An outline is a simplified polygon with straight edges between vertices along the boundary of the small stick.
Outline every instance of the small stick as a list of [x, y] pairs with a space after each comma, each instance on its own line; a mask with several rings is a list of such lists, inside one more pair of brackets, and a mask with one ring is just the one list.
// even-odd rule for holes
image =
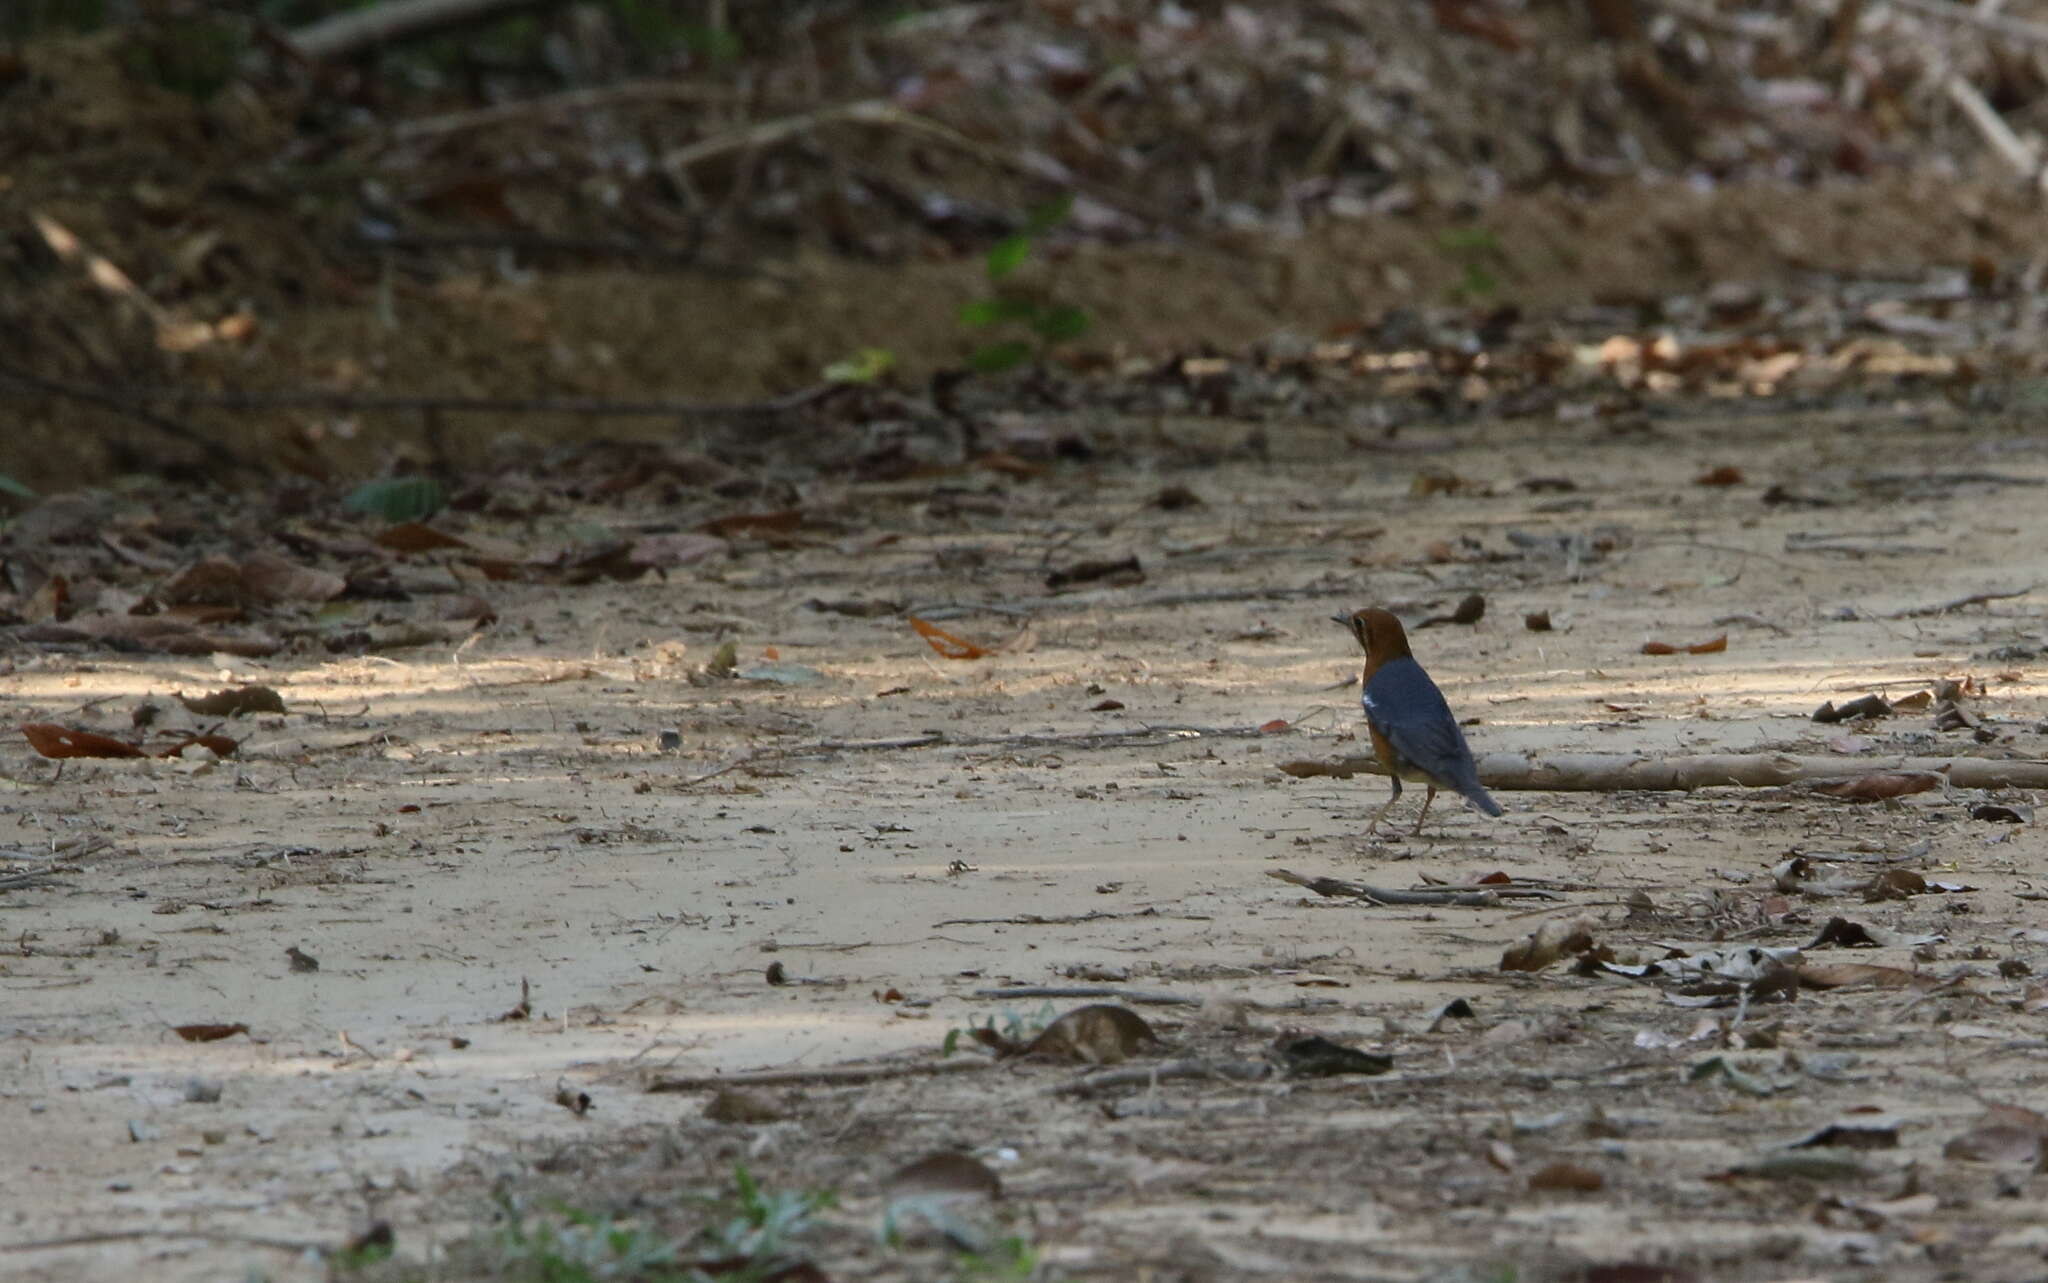
[[1007, 986], [998, 988], [975, 990], [973, 996], [980, 999], [1001, 1000], [1040, 998], [1049, 999], [1074, 999], [1087, 998], [1110, 999], [1143, 1005], [1184, 1006], [1200, 1006], [1203, 999], [1187, 995], [1162, 991], [1135, 990], [1104, 986]]
[[1213, 1061], [1190, 1059], [1163, 1062], [1151, 1065], [1134, 1065], [1100, 1072], [1059, 1086], [1055, 1092], [1065, 1095], [1087, 1095], [1120, 1087], [1148, 1086], [1165, 1080], [1187, 1078], [1218, 1078], [1237, 1081], [1254, 1081], [1275, 1076], [1276, 1070], [1270, 1063], [1257, 1061]]
[[[1467, 907], [1491, 907], [1499, 903], [1500, 895], [1490, 890], [1413, 891], [1374, 887], [1326, 877], [1310, 878], [1282, 869], [1268, 871], [1268, 876], [1306, 888], [1326, 897], [1362, 899], [1389, 905], [1421, 905]], [[1550, 898], [1558, 898], [1549, 893], [1530, 890], [1528, 894]]]
[[727, 1074], [661, 1077], [650, 1080], [645, 1090], [652, 1095], [714, 1091], [729, 1087], [811, 1085], [852, 1085], [888, 1079], [956, 1073], [986, 1069], [995, 1065], [991, 1059], [961, 1059], [907, 1061], [894, 1063], [765, 1070]]
[[2033, 585], [2028, 587], [2012, 590], [1980, 592], [1935, 605], [1911, 608], [1893, 613], [1889, 618], [1898, 619], [1943, 615], [1964, 607], [2030, 595], [2038, 589], [2040, 585]]

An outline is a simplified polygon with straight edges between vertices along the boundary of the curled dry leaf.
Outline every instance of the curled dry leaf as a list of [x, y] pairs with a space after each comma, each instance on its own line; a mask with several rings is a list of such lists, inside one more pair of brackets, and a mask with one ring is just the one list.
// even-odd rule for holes
[[1940, 776], [1930, 772], [1902, 772], [1898, 773], [1875, 773], [1849, 779], [1816, 783], [1813, 787], [1814, 792], [1844, 800], [1861, 802], [1886, 800], [1931, 790], [1940, 786]]
[[1831, 701], [1823, 704], [1811, 717], [1817, 723], [1835, 723], [1843, 721], [1873, 719], [1888, 716], [1895, 711], [1894, 707], [1877, 694], [1872, 693], [1838, 706]]
[[1366, 1052], [1334, 1042], [1320, 1035], [1284, 1036], [1275, 1044], [1274, 1051], [1288, 1074], [1300, 1077], [1322, 1077], [1346, 1075], [1377, 1075], [1389, 1072], [1393, 1065], [1393, 1057], [1382, 1053]]
[[1121, 559], [1084, 561], [1052, 570], [1045, 577], [1046, 588], [1056, 591], [1081, 583], [1108, 581], [1110, 586], [1127, 586], [1143, 583], [1146, 577], [1139, 559], [1133, 555]]
[[1730, 465], [1721, 465], [1701, 474], [1694, 479], [1694, 484], [1705, 487], [1729, 487], [1741, 484], [1747, 479], [1741, 469]]
[[237, 741], [222, 735], [208, 733], [187, 736], [175, 743], [156, 752], [156, 756], [162, 758], [172, 758], [181, 756], [186, 748], [197, 745], [210, 751], [215, 757], [224, 758], [232, 756], [237, 752], [239, 746]]
[[1024, 1054], [1042, 1054], [1099, 1065], [1120, 1063], [1148, 1044], [1155, 1044], [1160, 1041], [1145, 1020], [1129, 1009], [1111, 1004], [1094, 1004], [1076, 1009], [1059, 1017], [1023, 1049]]
[[1323, 778], [1350, 779], [1359, 773], [1357, 768], [1342, 762], [1326, 762], [1301, 759], [1280, 763], [1277, 768], [1289, 776], [1297, 778]]
[[1700, 654], [1719, 653], [1727, 650], [1727, 635], [1723, 634], [1705, 641], [1687, 644], [1674, 644], [1657, 641], [1644, 642], [1640, 652], [1647, 655]]
[[945, 1201], [1001, 1198], [1001, 1181], [994, 1171], [970, 1155], [953, 1151], [945, 1151], [929, 1155], [898, 1168], [883, 1180], [883, 1190], [890, 1200], [912, 1197], [938, 1198]]
[[1863, 985], [1885, 988], [1911, 988], [1931, 989], [1941, 983], [1934, 978], [1900, 968], [1868, 964], [1824, 964], [1802, 963], [1797, 972], [1800, 986], [1813, 989], [1832, 989]]
[[2039, 1167], [2048, 1156], [2048, 1119], [2035, 1111], [2014, 1105], [1995, 1103], [1989, 1106], [1976, 1127], [1951, 1139], [1943, 1148], [1944, 1158]]
[[1448, 624], [1469, 625], [1478, 623], [1484, 616], [1486, 604], [1484, 596], [1478, 593], [1471, 593], [1462, 598], [1458, 605], [1450, 614], [1430, 617], [1417, 624], [1418, 629]]
[[1552, 1162], [1530, 1176], [1527, 1187], [1532, 1190], [1595, 1193], [1604, 1187], [1604, 1176], [1597, 1171], [1569, 1162]]
[[990, 650], [965, 640], [922, 619], [912, 616], [908, 620], [914, 630], [943, 658], [962, 660], [976, 659], [992, 654]]
[[255, 713], [285, 713], [286, 709], [280, 694], [274, 688], [258, 685], [247, 685], [241, 687], [224, 689], [202, 697], [178, 696], [180, 702], [187, 711], [197, 716], [212, 717], [233, 717]]
[[1524, 625], [1526, 630], [1534, 632], [1548, 632], [1554, 628], [1549, 610], [1534, 612], [1524, 614]]
[[199, 1023], [175, 1026], [174, 1030], [183, 1040], [193, 1042], [208, 1042], [222, 1040], [238, 1034], [249, 1034], [249, 1026], [243, 1023]]
[[47, 758], [129, 758], [146, 756], [143, 750], [130, 743], [93, 732], [69, 729], [52, 724], [28, 722], [19, 728], [38, 754]]
[[259, 552], [245, 559], [240, 566], [241, 583], [246, 600], [267, 604], [290, 602], [326, 602], [340, 595], [349, 585], [342, 575], [305, 566], [273, 553]]

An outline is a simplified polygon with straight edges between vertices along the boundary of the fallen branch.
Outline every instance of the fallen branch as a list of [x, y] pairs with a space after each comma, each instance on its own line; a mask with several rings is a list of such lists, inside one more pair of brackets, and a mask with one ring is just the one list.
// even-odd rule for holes
[[314, 61], [346, 57], [366, 50], [432, 35], [455, 26], [486, 19], [516, 8], [532, 7], [546, 0], [386, 0], [382, 3], [344, 11], [286, 34], [289, 47], [305, 58]]
[[1143, 1005], [1200, 1006], [1203, 998], [1164, 991], [1135, 990], [1104, 986], [1006, 986], [973, 991], [975, 998], [1000, 1001], [1018, 999], [1095, 999], [1119, 1001]]
[[2013, 590], [1980, 592], [1935, 605], [1911, 608], [1896, 612], [1888, 618], [1900, 619], [1943, 615], [1968, 606], [1984, 604], [1994, 601], [2028, 596], [2041, 586], [2033, 585], [2028, 587]]
[[2040, 157], [2034, 147], [2021, 138], [1977, 90], [1959, 75], [1951, 73], [1943, 84], [1946, 94], [1978, 131], [1984, 140], [2023, 180], [2039, 182], [2041, 168]]
[[1173, 1079], [1194, 1078], [1254, 1081], [1274, 1076], [1277, 1070], [1272, 1064], [1261, 1061], [1215, 1061], [1188, 1059], [1148, 1065], [1134, 1065], [1099, 1072], [1059, 1086], [1054, 1090], [1060, 1095], [1087, 1095], [1102, 1091], [1125, 1087], [1143, 1087]]
[[[524, 398], [370, 394], [310, 389], [279, 391], [205, 391], [188, 388], [129, 388], [122, 392], [140, 402], [239, 410], [294, 408], [370, 411], [463, 412], [498, 414], [555, 414], [606, 417], [661, 417], [704, 418], [776, 416], [810, 406], [846, 391], [849, 384], [824, 384], [776, 398], [755, 402], [723, 404], [664, 400], [632, 401], [591, 398]], [[47, 389], [64, 395], [105, 394], [51, 383]], [[31, 379], [0, 366], [0, 375]]]
[[649, 102], [668, 104], [734, 103], [742, 97], [730, 88], [670, 80], [653, 80], [571, 90], [541, 97], [399, 121], [390, 126], [394, 139], [408, 142], [453, 133], [561, 114], [578, 115], [612, 105]]
[[951, 1057], [947, 1059], [766, 1070], [725, 1074], [659, 1077], [650, 1080], [645, 1089], [650, 1095], [715, 1091], [731, 1087], [811, 1085], [851, 1085], [896, 1078], [927, 1076], [992, 1068], [994, 1060]]
[[164, 435], [199, 448], [207, 457], [225, 466], [263, 475], [264, 471], [189, 425], [100, 389], [53, 380], [0, 363], [0, 378], [48, 395], [97, 406], [151, 428]]
[[[2048, 788], [2048, 761], [2018, 759], [1905, 757], [1870, 758], [1847, 764], [1841, 758], [1803, 757], [1781, 754], [1725, 754], [1650, 758], [1621, 754], [1557, 754], [1538, 759], [1522, 753], [1484, 753], [1477, 762], [1480, 781], [1490, 789], [1509, 791], [1681, 791], [1724, 786], [1777, 787], [1804, 781], [1849, 779], [1877, 773], [1935, 773], [1944, 775], [1952, 786], [1962, 788]], [[1293, 776], [1348, 779], [1360, 774], [1386, 774], [1376, 757], [1353, 756], [1326, 762], [1293, 761], [1280, 764], [1280, 769]]]
[[1397, 889], [1376, 887], [1328, 877], [1308, 877], [1282, 869], [1268, 871], [1268, 876], [1308, 889], [1324, 897], [1353, 898], [1391, 905], [1423, 905], [1465, 907], [1494, 907], [1503, 899], [1513, 897], [1557, 900], [1561, 897], [1552, 892], [1531, 888], [1504, 887], [1494, 888]]
[[939, 927], [951, 925], [1027, 925], [1032, 926], [1073, 925], [1106, 920], [1141, 918], [1204, 921], [1213, 920], [1212, 915], [1200, 914], [1162, 914], [1156, 908], [1136, 911], [1092, 911], [1084, 914], [1054, 915], [1025, 914], [1006, 917], [957, 919], [944, 920], [932, 925]]

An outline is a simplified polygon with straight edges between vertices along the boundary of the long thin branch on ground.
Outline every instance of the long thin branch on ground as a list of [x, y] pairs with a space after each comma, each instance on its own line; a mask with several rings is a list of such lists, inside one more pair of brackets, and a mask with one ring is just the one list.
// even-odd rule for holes
[[645, 1089], [651, 1094], [714, 1091], [732, 1087], [811, 1085], [853, 1085], [886, 1079], [946, 1074], [990, 1068], [995, 1061], [963, 1057], [957, 1058], [767, 1070], [721, 1074], [653, 1077]]
[[45, 394], [96, 406], [149, 427], [162, 434], [196, 447], [212, 460], [225, 466], [260, 474], [264, 471], [190, 425], [101, 389], [54, 380], [0, 363], [0, 381], [12, 382]]
[[[656, 400], [616, 400], [600, 398], [528, 398], [374, 394], [308, 389], [273, 391], [208, 391], [186, 388], [123, 388], [123, 394], [144, 402], [239, 410], [283, 408], [307, 408], [368, 411], [463, 412], [502, 414], [555, 414], [609, 417], [663, 417], [696, 418], [774, 416], [810, 406], [847, 390], [844, 384], [824, 384], [764, 401], [725, 404]], [[93, 390], [42, 381], [52, 392], [78, 396]], [[13, 372], [0, 366], [0, 375], [16, 377]]]
[[506, 11], [535, 6], [552, 0], [385, 0], [381, 3], [344, 11], [288, 33], [286, 38], [291, 48], [308, 59], [316, 61], [344, 57], [373, 48], [429, 36], [449, 28], [489, 18]]
[[1910, 608], [1893, 613], [1889, 618], [1900, 619], [1943, 615], [1968, 606], [1986, 604], [1993, 601], [2027, 596], [2036, 591], [2041, 585], [2033, 585], [2023, 588], [2008, 590], [1992, 590], [1968, 595], [1934, 605]]
[[1032, 999], [1092, 999], [1118, 1001], [1142, 1005], [1199, 1006], [1205, 1000], [1200, 997], [1164, 991], [1137, 990], [1108, 986], [1007, 986], [974, 991], [974, 998], [997, 1001]]
[[[1728, 754], [1658, 757], [1617, 754], [1565, 753], [1540, 757], [1506, 752], [1483, 754], [1477, 760], [1479, 779], [1490, 789], [1508, 791], [1682, 791], [1723, 786], [1776, 787], [1807, 781], [1836, 780], [1880, 773], [1938, 773], [1959, 788], [2048, 788], [2048, 761], [1979, 758], [1877, 757], [1850, 762], [1838, 757], [1803, 757], [1784, 754]], [[1280, 769], [1293, 776], [1347, 779], [1362, 774], [1386, 774], [1375, 757], [1353, 756], [1327, 761], [1282, 762]]]
[[1055, 1092], [1064, 1095], [1089, 1095], [1101, 1091], [1127, 1087], [1143, 1087], [1174, 1079], [1196, 1078], [1253, 1081], [1271, 1077], [1277, 1072], [1272, 1064], [1260, 1061], [1214, 1061], [1195, 1059], [1185, 1059], [1148, 1064], [1136, 1064], [1103, 1071], [1060, 1085]]
[[1511, 887], [1487, 888], [1398, 889], [1376, 887], [1329, 877], [1308, 877], [1282, 869], [1268, 871], [1268, 876], [1308, 889], [1324, 897], [1353, 898], [1391, 905], [1418, 905], [1468, 907], [1492, 907], [1510, 897], [1560, 900], [1556, 893], [1538, 889]]

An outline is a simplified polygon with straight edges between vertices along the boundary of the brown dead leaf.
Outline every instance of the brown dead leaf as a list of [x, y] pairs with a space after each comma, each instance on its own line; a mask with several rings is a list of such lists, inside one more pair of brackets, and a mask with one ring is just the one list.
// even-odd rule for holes
[[975, 460], [975, 466], [1020, 479], [1032, 479], [1044, 475], [1045, 467], [1004, 451], [992, 451], [982, 455]]
[[1257, 727], [1259, 734], [1266, 735], [1283, 733], [1290, 729], [1290, 723], [1283, 719], [1273, 719]]
[[1044, 581], [1048, 589], [1056, 592], [1077, 584], [1107, 581], [1106, 586], [1123, 587], [1145, 582], [1146, 575], [1137, 556], [1133, 555], [1119, 559], [1089, 560], [1054, 569], [1046, 575]]
[[1727, 649], [1727, 635], [1723, 634], [1706, 641], [1687, 644], [1674, 644], [1657, 641], [1650, 641], [1643, 644], [1640, 652], [1647, 655], [1699, 654], [1720, 653]]
[[1875, 773], [1844, 780], [1818, 782], [1812, 786], [1812, 791], [1843, 800], [1862, 802], [1886, 800], [1932, 790], [1940, 785], [1940, 776], [1930, 772], [1906, 772], [1902, 773]]
[[175, 1026], [174, 1030], [182, 1039], [192, 1042], [208, 1042], [222, 1040], [238, 1034], [249, 1034], [249, 1026], [242, 1023], [200, 1023]]
[[967, 641], [922, 619], [912, 616], [907, 619], [915, 631], [944, 659], [969, 660], [985, 657], [993, 652], [988, 649]]
[[1479, 489], [1474, 483], [1448, 470], [1426, 470], [1417, 473], [1411, 481], [1410, 492], [1411, 497], [1422, 498], [1440, 494], [1455, 495]]
[[421, 553], [445, 549], [471, 547], [464, 539], [439, 530], [423, 522], [411, 521], [392, 526], [376, 535], [374, 542], [381, 547], [402, 553]]
[[1125, 709], [1125, 704], [1119, 700], [1111, 699], [1105, 699], [1090, 707], [1087, 711], [1095, 712], [1116, 711]]
[[217, 734], [197, 734], [188, 736], [156, 753], [159, 758], [171, 758], [180, 756], [186, 748], [196, 744], [208, 749], [217, 757], [224, 758], [233, 756], [238, 748], [238, 741]]
[[1343, 762], [1329, 762], [1301, 759], [1279, 763], [1278, 769], [1294, 778], [1325, 778], [1350, 779], [1359, 773], [1358, 769]]
[[274, 553], [260, 552], [247, 557], [240, 565], [243, 599], [266, 604], [289, 602], [326, 602], [338, 596], [347, 588], [347, 581], [340, 575], [302, 565]]
[[259, 633], [233, 633], [209, 630], [170, 616], [119, 615], [79, 616], [65, 624], [48, 624], [25, 627], [17, 635], [21, 640], [57, 642], [101, 642], [182, 655], [210, 655], [218, 651], [249, 658], [265, 658], [280, 649], [279, 641]]
[[90, 731], [74, 730], [48, 723], [28, 723], [20, 725], [20, 730], [37, 753], [46, 758], [131, 758], [145, 756], [143, 750], [130, 743]]
[[248, 684], [242, 687], [225, 689], [198, 698], [178, 696], [180, 702], [187, 711], [197, 716], [210, 717], [232, 717], [255, 713], [286, 713], [286, 708], [279, 693], [272, 687]]
[[2048, 1128], [2026, 1117], [2034, 1112], [2009, 1106], [1994, 1106], [1974, 1128], [1951, 1139], [1943, 1148], [1943, 1157], [1958, 1160], [2039, 1167], [2048, 1153], [2044, 1153], [2044, 1144], [2048, 1144]]
[[1159, 1041], [1146, 1021], [1130, 1009], [1110, 1004], [1094, 1004], [1072, 1010], [1058, 1018], [1024, 1048], [1022, 1054], [1041, 1054], [1098, 1065], [1121, 1063], [1144, 1046]]
[[899, 1167], [882, 1181], [883, 1192], [891, 1201], [907, 1197], [935, 1197], [945, 1201], [1001, 1198], [1001, 1181], [990, 1168], [970, 1155], [951, 1150], [932, 1154]]
[[1524, 615], [1525, 630], [1537, 632], [1547, 632], [1554, 629], [1549, 610], [1537, 612], [1531, 612]]
[[1728, 487], [1743, 484], [1746, 478], [1741, 469], [1730, 465], [1721, 465], [1701, 474], [1694, 479], [1694, 485], [1706, 487]]
[[210, 557], [184, 567], [155, 588], [154, 596], [165, 605], [193, 604], [239, 606], [243, 598], [243, 583], [240, 565], [227, 557]]
[[1528, 1189], [1541, 1190], [1591, 1193], [1604, 1189], [1604, 1176], [1597, 1171], [1573, 1163], [1560, 1161], [1549, 1164], [1529, 1176]]

